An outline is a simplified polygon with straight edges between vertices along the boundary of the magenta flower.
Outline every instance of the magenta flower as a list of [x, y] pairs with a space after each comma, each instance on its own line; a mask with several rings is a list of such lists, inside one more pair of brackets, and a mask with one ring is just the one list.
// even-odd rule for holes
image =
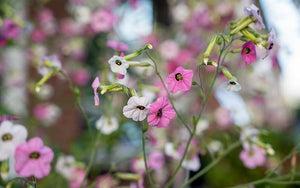
[[3, 47], [7, 45], [7, 41], [5, 37], [0, 33], [0, 47]]
[[24, 177], [27, 177], [34, 176], [37, 178], [42, 178], [46, 176], [50, 173], [51, 167], [50, 163], [52, 162], [54, 156], [53, 152], [50, 147], [44, 146], [43, 141], [38, 137], [36, 137], [31, 139], [27, 142], [21, 144], [16, 148], [14, 157], [16, 161], [15, 165], [15, 169], [18, 174]]
[[272, 27], [269, 33], [268, 41], [268, 45], [265, 57], [262, 59], [265, 59], [268, 55], [269, 57], [269, 55], [271, 52], [273, 48], [274, 44], [275, 33], [273, 29]]
[[116, 51], [128, 51], [128, 47], [125, 43], [114, 41], [107, 41], [106, 44], [106, 46], [111, 48], [115, 50]]
[[247, 65], [248, 65], [256, 61], [257, 58], [256, 53], [256, 49], [255, 45], [253, 41], [249, 41], [245, 43], [244, 43], [242, 47], [241, 55], [244, 60], [245, 60], [246, 64]]
[[176, 68], [176, 70], [168, 76], [166, 81], [168, 89], [171, 93], [174, 93], [178, 91], [189, 91], [192, 85], [193, 71], [191, 70], [187, 70], [180, 66], [181, 67]]
[[154, 170], [158, 170], [162, 169], [165, 163], [165, 161], [163, 153], [162, 153], [159, 151], [155, 151], [149, 155], [149, 159], [148, 162], [149, 168], [153, 168]]
[[159, 128], [163, 127], [167, 127], [172, 119], [174, 118], [176, 113], [175, 112], [167, 97], [159, 97], [157, 100], [150, 105], [149, 112], [147, 119], [148, 122], [150, 126], [156, 126]]
[[91, 28], [92, 28], [94, 32], [106, 32], [110, 31], [113, 27], [113, 26], [115, 19], [113, 12], [110, 11], [106, 9], [101, 9], [92, 15], [91, 22]]
[[2, 29], [2, 34], [5, 38], [10, 39], [15, 39], [19, 36], [20, 32], [21, 31], [19, 26], [13, 21], [9, 19], [5, 19], [3, 22]]
[[96, 77], [92, 84], [92, 87], [94, 91], [94, 100], [95, 106], [99, 106], [100, 102], [99, 103], [99, 98], [97, 90], [99, 88], [100, 84], [99, 78], [97, 77]]
[[239, 154], [240, 159], [247, 168], [252, 169], [256, 168], [258, 166], [262, 166], [266, 161], [266, 157], [265, 150], [257, 146], [255, 146], [249, 149], [245, 149]]

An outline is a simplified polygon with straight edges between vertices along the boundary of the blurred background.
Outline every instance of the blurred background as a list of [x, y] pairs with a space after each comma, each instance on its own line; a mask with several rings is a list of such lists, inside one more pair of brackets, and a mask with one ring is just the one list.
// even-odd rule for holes
[[[239, 54], [229, 55], [225, 61], [225, 65], [238, 80], [242, 87], [240, 94], [246, 107], [246, 117], [242, 116], [242, 124], [250, 124], [269, 131], [263, 138], [273, 146], [276, 154], [268, 158], [268, 162], [264, 166], [248, 171], [238, 159], [239, 150], [234, 152], [215, 168], [192, 184], [191, 187], [224, 187], [254, 180], [263, 176], [265, 170], [275, 165], [300, 139], [300, 73], [300, 0], [262, 0], [258, 1], [240, 0], [109, 0], [0, 0], [0, 20], [11, 18], [19, 27], [19, 34], [8, 39], [0, 35], [0, 114], [7, 114], [21, 117], [20, 123], [26, 126], [29, 132], [29, 137], [40, 136], [55, 151], [56, 157], [63, 154], [73, 155], [77, 161], [87, 164], [90, 140], [84, 118], [75, 105], [75, 97], [64, 78], [59, 75], [54, 76], [44, 85], [39, 93], [35, 93], [35, 85], [41, 78], [37, 71], [37, 67], [41, 58], [48, 55], [56, 54], [62, 63], [63, 68], [71, 78], [74, 84], [80, 88], [81, 96], [81, 105], [94, 125], [102, 115], [115, 116], [118, 120], [118, 129], [111, 134], [102, 136], [95, 161], [89, 179], [93, 179], [102, 174], [119, 171], [133, 171], [130, 167], [133, 158], [141, 156], [141, 126], [125, 118], [121, 111], [127, 100], [126, 96], [116, 93], [101, 96], [101, 104], [99, 108], [94, 106], [91, 82], [98, 75], [103, 85], [118, 82], [130, 87], [134, 87], [140, 94], [153, 98], [162, 93], [161, 84], [151, 68], [132, 68], [123, 80], [118, 79], [116, 75], [110, 73], [107, 61], [118, 51], [122, 51], [126, 54], [130, 53], [150, 42], [154, 48], [153, 57], [157, 62], [164, 77], [175, 70], [179, 65], [196, 70], [196, 57], [204, 52], [212, 35], [226, 30], [230, 21], [235, 21], [244, 17], [243, 9], [253, 3], [260, 8], [266, 27], [266, 34], [272, 27], [276, 34], [276, 42], [272, 54], [264, 60], [262, 50], [258, 48], [258, 61], [247, 68]], [[205, 152], [205, 145], [217, 141], [224, 146], [234, 138], [237, 138], [234, 119], [239, 117], [230, 118], [226, 123], [226, 109], [220, 105], [216, 97], [212, 96], [208, 103], [202, 123], [204, 128], [199, 133], [197, 140], [201, 150], [199, 155], [202, 167], [208, 164], [211, 159]], [[166, 130], [152, 129], [148, 135], [149, 143], [147, 147], [149, 153], [154, 150], [164, 151], [164, 145], [168, 142], [183, 143], [186, 135], [179, 122], [173, 121], [172, 126], [179, 129], [170, 128]], [[188, 119], [189, 114], [199, 111], [202, 99], [197, 88], [193, 88], [190, 93], [177, 95], [176, 105]], [[68, 187], [66, 179], [54, 173], [40, 181], [40, 187]], [[171, 163], [153, 175], [157, 182], [163, 185], [169, 177]], [[208, 88], [215, 69], [209, 66], [202, 71], [204, 87]], [[283, 173], [291, 168], [288, 163], [282, 166]], [[220, 75], [216, 85], [220, 85], [224, 80], [224, 76]], [[213, 60], [217, 60], [217, 50], [211, 54]], [[140, 56], [138, 61], [147, 61], [147, 56]], [[185, 172], [183, 170], [178, 181], [183, 181]], [[97, 25], [97, 19], [104, 19], [101, 24]], [[104, 14], [102, 18], [97, 18], [98, 13]], [[126, 47], [119, 50], [120, 43]], [[173, 161], [166, 156], [165, 161]], [[119, 43], [113, 46], [108, 42]], [[294, 187], [292, 186], [274, 186], [273, 187]], [[191, 171], [190, 178], [195, 173]], [[242, 44], [235, 44], [237, 48]], [[156, 86], [155, 90], [150, 86]]]

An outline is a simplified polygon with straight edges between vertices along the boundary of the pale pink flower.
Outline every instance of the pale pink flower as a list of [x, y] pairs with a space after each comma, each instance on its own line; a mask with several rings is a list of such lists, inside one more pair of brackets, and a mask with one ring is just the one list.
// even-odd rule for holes
[[233, 123], [233, 119], [232, 121], [230, 110], [227, 109], [222, 107], [219, 107], [215, 112], [215, 118], [218, 125], [221, 129], [225, 129], [229, 128]]
[[89, 82], [90, 78], [90, 76], [88, 70], [87, 70], [83, 68], [79, 69], [78, 69], [73, 72], [72, 71], [71, 77], [75, 84], [79, 86], [83, 86]]
[[54, 19], [53, 13], [52, 10], [48, 9], [44, 9], [38, 13], [37, 17], [40, 25], [44, 25], [48, 23], [53, 21]]
[[175, 71], [168, 76], [166, 82], [168, 89], [171, 93], [174, 93], [178, 91], [186, 91], [190, 90], [192, 85], [193, 71], [191, 70], [187, 70], [182, 67], [178, 67]]
[[19, 26], [13, 21], [9, 19], [4, 19], [2, 25], [1, 29], [0, 27], [1, 32], [4, 37], [4, 38], [9, 39], [16, 39], [20, 34], [21, 30]]
[[117, 183], [116, 180], [113, 180], [115, 179], [111, 176], [107, 174], [100, 176], [96, 179], [96, 184], [95, 188], [112, 188], [116, 187]]
[[174, 110], [167, 97], [159, 97], [157, 100], [150, 105], [149, 112], [147, 120], [150, 126], [156, 126], [159, 128], [163, 127], [167, 127], [172, 119], [174, 118], [176, 114]]
[[31, 38], [34, 43], [39, 43], [43, 42], [46, 38], [46, 36], [44, 32], [40, 29], [35, 29], [31, 34]]
[[[83, 180], [85, 175], [85, 171], [82, 169], [78, 168], [74, 170], [73, 169], [71, 176], [71, 178], [69, 180], [69, 187], [72, 188], [80, 188], [80, 186]], [[87, 182], [85, 182], [84, 184], [85, 186]]]
[[241, 54], [242, 58], [245, 60], [246, 64], [247, 65], [248, 65], [256, 61], [257, 57], [256, 53], [256, 49], [255, 45], [253, 41], [249, 41], [245, 43], [244, 43], [242, 47]]
[[46, 125], [50, 125], [56, 121], [59, 117], [61, 115], [61, 111], [59, 107], [57, 105], [48, 103], [41, 103], [43, 104], [39, 104], [35, 106], [34, 106], [33, 110], [33, 114], [35, 118], [41, 121]]
[[28, 177], [33, 176], [40, 179], [46, 176], [50, 173], [51, 167], [50, 163], [52, 162], [54, 155], [54, 154], [50, 147], [44, 146], [43, 142], [39, 137], [31, 138], [28, 142], [20, 144], [17, 148], [16, 148], [14, 156], [16, 161], [15, 165], [15, 169], [18, 174], [24, 177]]
[[113, 12], [110, 11], [106, 9], [100, 9], [92, 15], [91, 22], [91, 28], [92, 28], [94, 32], [106, 32], [110, 31], [113, 27], [115, 19]]
[[141, 157], [136, 157], [132, 159], [131, 162], [131, 171], [135, 173], [137, 173], [143, 175], [145, 172], [145, 166], [144, 159]]
[[116, 51], [128, 51], [128, 47], [125, 43], [114, 41], [107, 41], [106, 44], [106, 46], [111, 48], [115, 50]]
[[175, 41], [171, 40], [167, 40], [165, 41], [160, 45], [159, 49], [160, 53], [163, 58], [168, 60], [176, 57], [179, 51], [179, 47], [177, 43]]
[[94, 100], [95, 106], [99, 106], [100, 103], [98, 94], [97, 89], [99, 88], [100, 84], [99, 78], [97, 77], [96, 77], [92, 84], [92, 86], [94, 93]]
[[148, 164], [149, 168], [153, 168], [154, 170], [158, 170], [162, 169], [165, 163], [165, 161], [163, 153], [159, 151], [155, 151], [153, 152], [149, 155]]
[[256, 167], [264, 165], [266, 161], [266, 155], [265, 150], [257, 146], [255, 146], [253, 147], [248, 149], [244, 149], [239, 155], [240, 159], [247, 168], [252, 169], [256, 168]]

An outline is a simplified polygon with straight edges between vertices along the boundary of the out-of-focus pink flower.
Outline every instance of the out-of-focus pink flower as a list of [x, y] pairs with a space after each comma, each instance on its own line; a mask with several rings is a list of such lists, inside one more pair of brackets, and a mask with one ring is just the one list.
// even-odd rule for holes
[[181, 66], [188, 62], [192, 60], [193, 56], [192, 52], [191, 52], [188, 50], [181, 50], [176, 57], [171, 60], [170, 59], [167, 63], [167, 71], [170, 73], [174, 71], [175, 71], [178, 66]]
[[218, 125], [221, 129], [227, 129], [231, 126], [233, 122], [232, 121], [231, 115], [229, 110], [225, 108], [221, 107], [220, 107], [215, 111], [215, 115], [216, 121]]
[[3, 22], [1, 29], [1, 32], [4, 38], [9, 39], [16, 39], [19, 35], [21, 30], [19, 26], [20, 25], [18, 25], [13, 21], [9, 19], [4, 19]]
[[145, 168], [144, 159], [141, 157], [136, 157], [132, 159], [131, 162], [131, 171], [135, 173], [142, 174], [142, 176], [145, 172]]
[[73, 35], [78, 31], [78, 28], [76, 28], [76, 22], [74, 20], [70, 19], [66, 18], [68, 19], [63, 19], [60, 23], [60, 30], [62, 34], [63, 32], [63, 34], [68, 36]]
[[46, 176], [50, 173], [51, 167], [50, 163], [52, 162], [54, 155], [54, 154], [50, 147], [44, 146], [43, 142], [39, 137], [31, 138], [28, 142], [20, 144], [17, 148], [16, 148], [14, 156], [16, 161], [15, 165], [15, 169], [18, 174], [24, 177], [28, 177], [33, 176], [40, 179]]
[[36, 105], [33, 109], [33, 114], [35, 118], [43, 122], [47, 125], [49, 125], [55, 122], [60, 115], [61, 113], [61, 111], [58, 106], [54, 105], [55, 104], [45, 103], [44, 103]]
[[156, 138], [154, 132], [153, 134], [153, 130], [149, 129], [147, 132], [147, 134], [149, 138], [149, 142], [151, 145], [152, 146], [157, 146], [158, 142], [158, 139]]
[[106, 175], [99, 176], [96, 180], [97, 183], [96, 184], [95, 188], [114, 188], [117, 184], [117, 183], [112, 176], [106, 174]]
[[110, 11], [106, 9], [100, 9], [92, 15], [91, 22], [91, 28], [92, 28], [94, 32], [106, 32], [110, 31], [113, 27], [115, 21], [115, 17], [112, 11]]
[[168, 60], [176, 57], [179, 51], [179, 49], [178, 45], [175, 41], [171, 40], [167, 40], [165, 41], [160, 45], [159, 50], [160, 53], [162, 57], [163, 58]]
[[37, 16], [39, 24], [42, 25], [48, 24], [48, 23], [53, 21], [54, 19], [53, 13], [52, 10], [48, 9], [43, 9], [43, 10], [39, 12]]
[[106, 44], [106, 46], [111, 48], [117, 51], [128, 51], [128, 47], [125, 43], [114, 41], [107, 41]]
[[100, 103], [98, 94], [97, 90], [100, 86], [100, 82], [98, 77], [96, 77], [93, 82], [92, 85], [92, 86], [94, 93], [94, 100], [95, 106], [99, 106]]
[[245, 166], [246, 167], [252, 169], [256, 168], [256, 167], [264, 165], [266, 161], [266, 157], [265, 150], [257, 146], [255, 146], [253, 147], [248, 149], [244, 149], [240, 154], [239, 156], [241, 161], [242, 161]]
[[156, 151], [152, 152], [149, 156], [148, 162], [149, 168], [153, 168], [155, 170], [159, 170], [164, 167], [165, 162], [163, 153], [159, 151]]
[[249, 41], [245, 43], [244, 43], [242, 47], [241, 54], [242, 58], [245, 60], [246, 64], [247, 65], [248, 65], [256, 61], [257, 57], [256, 53], [256, 49], [255, 45], [253, 41]]
[[168, 76], [166, 82], [168, 89], [171, 93], [175, 93], [178, 91], [186, 91], [190, 90], [192, 85], [193, 71], [191, 70], [187, 70], [182, 67], [178, 67], [175, 71]]
[[0, 33], [0, 47], [3, 47], [7, 45], [7, 41], [5, 37], [1, 35], [3, 34]]
[[154, 48], [156, 48], [158, 45], [158, 40], [157, 36], [153, 33], [152, 34], [145, 36], [142, 37], [142, 39], [143, 43], [148, 44], [150, 43], [153, 47]]
[[[83, 169], [78, 168], [74, 170], [73, 169], [71, 176], [71, 178], [69, 180], [69, 187], [72, 188], [79, 188], [83, 180], [84, 180], [85, 172]], [[87, 182], [85, 182], [84, 184], [85, 186]]]
[[88, 71], [86, 69], [80, 68], [82, 69], [78, 69], [73, 72], [72, 71], [71, 77], [75, 84], [79, 86], [83, 86], [88, 83], [89, 79], [90, 81], [90, 76]]
[[176, 114], [174, 110], [167, 97], [159, 97], [157, 100], [150, 105], [149, 112], [147, 120], [150, 126], [157, 126], [158, 128], [167, 127], [172, 119], [174, 118]]
[[39, 43], [43, 42], [46, 38], [46, 36], [44, 32], [40, 29], [35, 29], [31, 34], [31, 38], [34, 43]]

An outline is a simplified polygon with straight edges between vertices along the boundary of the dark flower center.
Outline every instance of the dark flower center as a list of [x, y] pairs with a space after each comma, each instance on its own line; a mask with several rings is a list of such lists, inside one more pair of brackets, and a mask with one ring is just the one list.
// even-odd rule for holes
[[116, 60], [115, 63], [119, 66], [123, 65], [122, 64], [122, 62], [120, 60]]
[[175, 78], [178, 82], [179, 81], [183, 80], [183, 77], [181, 73], [177, 73], [175, 76]]
[[140, 106], [135, 107], [138, 108], [140, 110], [144, 110], [145, 108], [145, 107], [140, 105]]
[[159, 109], [157, 113], [157, 117], [161, 117], [162, 115], [162, 109]]
[[230, 81], [229, 84], [234, 85], [236, 85], [236, 82], [234, 81]]
[[38, 159], [40, 157], [40, 153], [38, 152], [33, 152], [28, 156], [32, 159]]
[[5, 141], [9, 141], [13, 139], [13, 136], [9, 133], [4, 134], [2, 137], [2, 139], [5, 143]]
[[242, 51], [246, 54], [249, 54], [251, 50], [249, 50], [251, 49], [247, 47]]
[[272, 49], [274, 44], [272, 43], [271, 43], [268, 48], [270, 51]]

